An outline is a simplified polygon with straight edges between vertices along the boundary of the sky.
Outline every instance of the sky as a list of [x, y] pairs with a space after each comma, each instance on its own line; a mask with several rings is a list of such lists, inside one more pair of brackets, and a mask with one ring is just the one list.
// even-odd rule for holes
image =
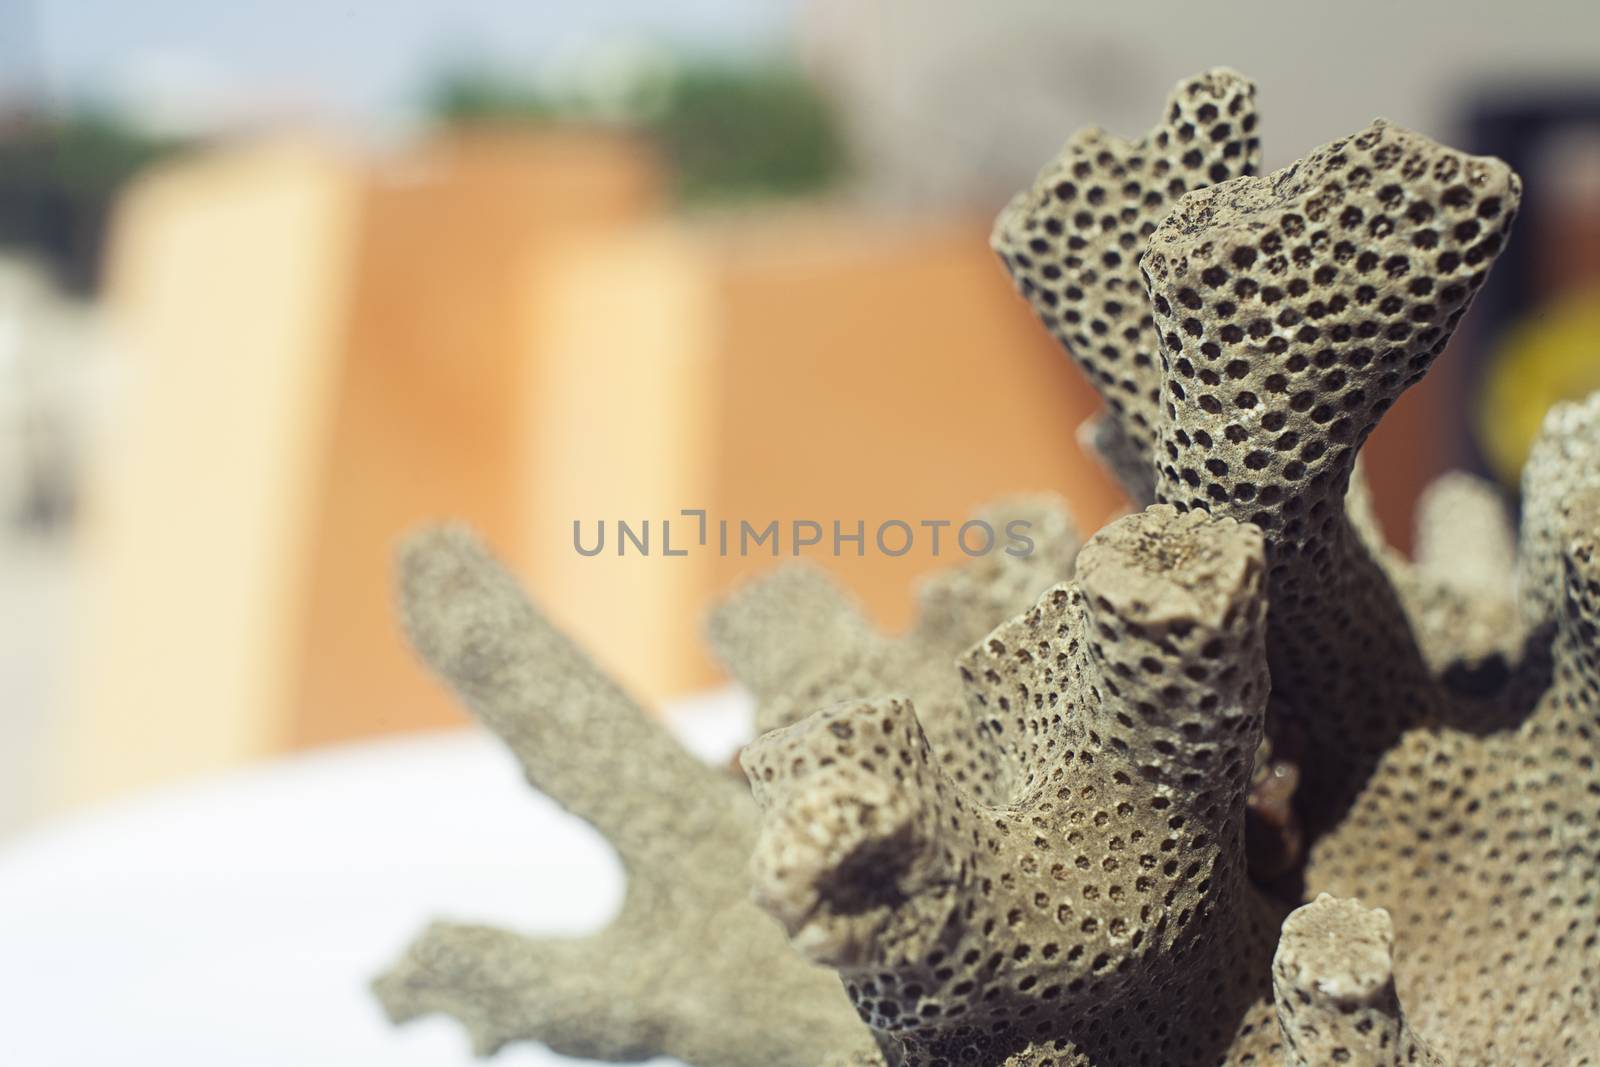
[[518, 75], [604, 45], [670, 44], [698, 51], [765, 51], [780, 46], [798, 0], [258, 0], [254, 2], [191, 0], [0, 0], [0, 91], [56, 102], [92, 100], [126, 107], [155, 127], [196, 128], [289, 117], [311, 117], [368, 126], [404, 121], [413, 114], [427, 77], [451, 63], [472, 60]]

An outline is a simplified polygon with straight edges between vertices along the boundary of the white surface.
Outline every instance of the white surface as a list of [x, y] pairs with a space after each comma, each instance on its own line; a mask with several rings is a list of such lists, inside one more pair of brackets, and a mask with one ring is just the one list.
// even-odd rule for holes
[[51, 764], [55, 739], [49, 723], [59, 720], [66, 706], [64, 681], [73, 635], [71, 626], [76, 575], [66, 538], [46, 539], [0, 529], [0, 591], [4, 591], [0, 614], [0, 841], [24, 825], [33, 812], [39, 790], [38, 769]]
[[[366, 986], [432, 917], [482, 921], [533, 932], [577, 934], [605, 923], [621, 899], [621, 871], [599, 836], [525, 785], [513, 758], [485, 732], [455, 732], [352, 746], [272, 763], [235, 775], [165, 791], [25, 835], [0, 852], [0, 1063], [44, 1067], [115, 1064], [155, 1067], [424, 1067], [473, 1063], [465, 1036], [452, 1021], [435, 1016], [395, 1029], [386, 1022]], [[670, 718], [685, 743], [710, 761], [723, 762], [748, 736], [748, 706], [736, 693], [722, 692], [684, 703]], [[517, 1045], [493, 1062], [517, 1067], [568, 1062], [538, 1047]]]

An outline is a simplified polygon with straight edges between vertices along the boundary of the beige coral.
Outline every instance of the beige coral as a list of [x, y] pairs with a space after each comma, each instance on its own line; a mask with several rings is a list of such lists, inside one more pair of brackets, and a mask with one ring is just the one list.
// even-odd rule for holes
[[[375, 985], [380, 999], [396, 1022], [438, 1011], [461, 1020], [482, 1055], [515, 1041], [538, 1041], [567, 1054], [621, 1061], [665, 1052], [696, 1064], [815, 1064], [825, 1051], [869, 1043], [834, 978], [790, 951], [778, 929], [750, 903], [745, 869], [755, 842], [756, 813], [745, 786], [729, 773], [700, 764], [543, 617], [466, 529], [446, 527], [414, 538], [401, 555], [400, 592], [408, 636], [430, 665], [521, 760], [531, 783], [604, 833], [624, 862], [629, 887], [620, 915], [598, 935], [577, 939], [532, 938], [475, 924], [434, 923]], [[814, 697], [885, 688], [913, 692], [930, 708], [959, 706], [960, 681], [948, 666], [953, 653], [1032, 600], [1041, 589], [1070, 574], [1079, 542], [1059, 498], [1037, 495], [998, 502], [979, 516], [1001, 528], [1011, 520], [1027, 521], [1036, 551], [1020, 558], [997, 552], [933, 577], [922, 588], [923, 609], [913, 632], [895, 641], [876, 634], [839, 589], [804, 566], [782, 570], [729, 600], [712, 622], [717, 647], [756, 693], [771, 696], [759, 717], [779, 722], [808, 712], [777, 695], [800, 692]]]
[[890, 638], [873, 630], [853, 603], [815, 568], [786, 567], [738, 591], [714, 612], [709, 627], [713, 646], [730, 671], [757, 699], [755, 722], [757, 735], [786, 726], [829, 704], [899, 692], [915, 697], [920, 719], [946, 770], [956, 782], [986, 798], [993, 797], [1000, 771], [995, 754], [978, 740], [959, 679], [951, 666], [957, 656], [996, 625], [1031, 605], [1044, 589], [1071, 576], [1080, 541], [1062, 500], [1047, 493], [999, 500], [974, 516], [1001, 530], [1012, 521], [1024, 521], [1034, 550], [1023, 556], [996, 551], [927, 578], [918, 591], [919, 611], [914, 627], [905, 635]]
[[1160, 345], [1140, 278], [1139, 260], [1150, 237], [1178, 199], [1193, 190], [1255, 172], [1260, 156], [1254, 84], [1233, 70], [1217, 69], [1180, 83], [1169, 96], [1161, 121], [1140, 139], [1129, 141], [1092, 127], [1075, 133], [1030, 189], [1018, 194], [1000, 215], [994, 230], [993, 245], [1048, 329], [1068, 349], [1105, 399], [1108, 415], [1094, 424], [1091, 444], [1127, 486], [1136, 505], [1149, 502], [1155, 494], [1149, 461], [1161, 415]]
[[1351, 900], [1338, 900], [1325, 894], [1294, 912], [1285, 920], [1272, 966], [1278, 1019], [1286, 1043], [1285, 1067], [1321, 1067], [1340, 1063], [1352, 1067], [1444, 1067], [1444, 1061], [1410, 1028], [1402, 1012], [1394, 982], [1392, 953], [1394, 938], [1390, 915], [1381, 909], [1370, 910]]
[[862, 1038], [833, 978], [792, 954], [771, 922], [751, 905], [742, 872], [755, 839], [755, 819], [743, 784], [692, 756], [543, 618], [468, 532], [448, 527], [412, 540], [401, 560], [401, 592], [407, 632], [426, 660], [518, 757], [531, 783], [603, 833], [621, 857], [629, 882], [621, 912], [606, 929], [587, 939], [534, 938], [475, 925], [435, 923], [375, 986], [387, 1011], [398, 1021], [431, 1012], [448, 1012], [468, 1027], [475, 1049], [485, 1055], [512, 1041], [537, 1040], [570, 1055], [626, 1060], [662, 1053], [710, 1066], [759, 1062], [807, 1067], [827, 1052]]
[[[1273, 718], [1304, 733], [1308, 749], [1299, 804], [1319, 833], [1302, 876], [1306, 888], [1376, 902], [1393, 914], [1395, 983], [1416, 1027], [1451, 1064], [1591, 1062], [1600, 1046], [1596, 1025], [1597, 817], [1595, 692], [1582, 667], [1592, 653], [1585, 550], [1600, 522], [1586, 495], [1600, 466], [1600, 399], [1552, 412], [1527, 473], [1517, 616], [1504, 580], [1510, 567], [1504, 518], [1482, 487], [1447, 482], [1423, 501], [1419, 562], [1410, 565], [1379, 544], [1370, 518], [1343, 506], [1357, 450], [1375, 421], [1438, 355], [1504, 241], [1520, 194], [1516, 177], [1497, 161], [1463, 155], [1381, 122], [1265, 179], [1243, 179], [1187, 196], [1155, 232], [1142, 262], [1162, 343], [1164, 412], [1156, 434], [1157, 497], [1261, 527], [1267, 544]], [[1351, 1062], [1396, 1062], [1350, 1046]], [[1323, 953], [1330, 975], [1353, 957]]]
[[[426, 542], [407, 568], [411, 627], [422, 650], [526, 761], [532, 778], [615, 839], [634, 880], [623, 916], [596, 941], [552, 947], [475, 929], [427, 938], [381, 987], [396, 1015], [441, 1007], [464, 1017], [484, 1048], [527, 1036], [618, 1058], [661, 1050], [706, 1062], [1101, 1067], [1310, 1064], [1570, 1067], [1600, 1062], [1600, 395], [1551, 412], [1526, 471], [1514, 590], [1511, 527], [1492, 492], [1460, 477], [1441, 482], [1421, 502], [1415, 563], [1385, 545], [1359, 480], [1358, 451], [1380, 417], [1441, 353], [1507, 237], [1521, 189], [1511, 170], [1380, 121], [1274, 174], [1255, 178], [1254, 87], [1229, 70], [1181, 82], [1158, 125], [1140, 141], [1080, 133], [998, 219], [993, 240], [1021, 292], [1107, 398], [1107, 415], [1089, 434], [1143, 505], [1082, 546], [1052, 505], [1012, 501], [1052, 533], [1035, 559], [992, 558], [925, 589], [921, 623], [901, 639], [877, 635], [839, 592], [803, 570], [777, 575], [737, 596], [713, 621], [713, 642], [758, 699], [762, 736], [742, 754], [761, 817], [735, 783], [689, 760], [512, 593], [506, 579], [454, 533]], [[639, 780], [620, 790], [606, 753], [624, 752]], [[629, 949], [644, 963], [643, 978], [613, 958]]]
[[1430, 669], [1461, 698], [1493, 696], [1519, 661], [1530, 631], [1515, 596], [1516, 534], [1498, 490], [1485, 480], [1454, 471], [1435, 480], [1417, 500], [1414, 567], [1390, 550], [1378, 556], [1405, 603], [1412, 627]]
[[[1530, 514], [1546, 508], [1565, 512], [1558, 537], [1560, 572], [1523, 595], [1538, 603], [1556, 600], [1557, 619], [1493, 704], [1494, 719], [1422, 726], [1407, 733], [1384, 757], [1346, 818], [1314, 846], [1305, 875], [1308, 888], [1379, 901], [1393, 914], [1398, 948], [1397, 983], [1419, 1029], [1455, 1064], [1583, 1064], [1600, 1058], [1600, 749], [1600, 689], [1594, 612], [1600, 607], [1600, 569], [1593, 554], [1600, 527], [1600, 495], [1588, 489], [1562, 501], [1529, 502]], [[1546, 434], [1596, 431], [1596, 422], [1578, 423], [1576, 405], [1547, 421]], [[1555, 484], [1587, 480], [1588, 472], [1574, 470]], [[1591, 452], [1580, 461], [1586, 466], [1600, 457]]]
[[1006, 787], [994, 804], [978, 799], [941, 771], [909, 701], [895, 698], [839, 705], [763, 737], [743, 759], [767, 818], [752, 865], [757, 900], [781, 920], [801, 953], [839, 968], [853, 1002], [899, 1063], [1211, 1063], [1237, 1040], [1268, 1049], [1266, 969], [1278, 915], [1247, 883], [1242, 844], [1245, 799], [1266, 700], [1262, 542], [1254, 528], [1155, 507], [1102, 530], [1079, 554], [1077, 583], [1048, 591], [1034, 610], [998, 629], [963, 660], [980, 742], [999, 752]]

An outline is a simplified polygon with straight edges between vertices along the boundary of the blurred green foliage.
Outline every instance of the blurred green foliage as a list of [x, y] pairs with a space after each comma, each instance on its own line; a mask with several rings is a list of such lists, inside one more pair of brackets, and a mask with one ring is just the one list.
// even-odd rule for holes
[[669, 80], [661, 110], [646, 124], [674, 166], [683, 197], [695, 202], [753, 195], [795, 195], [821, 190], [842, 174], [844, 163], [843, 137], [825, 100], [811, 84], [793, 72], [781, 70], [744, 70], [706, 65], [686, 68]]
[[60, 117], [11, 116], [0, 127], [0, 249], [11, 248], [32, 253], [51, 265], [62, 285], [79, 292], [90, 290], [97, 281], [103, 240], [113, 198], [125, 181], [147, 164], [181, 147], [180, 142], [149, 137], [106, 115], [84, 112]]
[[567, 122], [608, 121], [636, 129], [655, 140], [672, 166], [681, 199], [691, 203], [712, 203], [809, 194], [825, 189], [844, 173], [846, 162], [843, 133], [827, 100], [809, 80], [789, 67], [702, 60], [673, 64], [603, 99], [581, 92], [547, 92], [462, 68], [441, 77], [428, 98], [428, 109], [438, 121], [455, 124], [489, 121]]
[[429, 91], [426, 106], [434, 119], [451, 124], [466, 124], [479, 121], [504, 119], [534, 121], [557, 120], [562, 110], [544, 95], [482, 72], [462, 67], [442, 75]]
[[[604, 93], [591, 89], [541, 90], [461, 67], [435, 81], [425, 100], [433, 120], [449, 124], [485, 121], [604, 122], [638, 130], [656, 142], [674, 170], [678, 194], [686, 203], [703, 204], [809, 194], [825, 189], [843, 174], [846, 162], [843, 135], [832, 109], [820, 91], [800, 73], [786, 66], [701, 59], [646, 65], [628, 76], [612, 79]], [[83, 108], [60, 115], [26, 113], [0, 114], [0, 250], [17, 249], [47, 261], [63, 285], [76, 292], [90, 292], [98, 281], [105, 232], [115, 196], [127, 180], [150, 163], [187, 146], [189, 142], [151, 136], [110, 113]]]

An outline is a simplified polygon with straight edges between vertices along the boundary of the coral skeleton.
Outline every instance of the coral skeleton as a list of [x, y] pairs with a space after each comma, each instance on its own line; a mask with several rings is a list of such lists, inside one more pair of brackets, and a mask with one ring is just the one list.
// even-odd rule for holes
[[744, 779], [693, 759], [539, 615], [469, 534], [449, 528], [413, 540], [401, 562], [405, 622], [419, 651], [522, 760], [531, 781], [611, 839], [631, 878], [621, 915], [590, 939], [543, 941], [478, 927], [434, 926], [377, 985], [395, 1019], [441, 1010], [461, 1019], [483, 1052], [517, 1039], [611, 1060], [665, 1053], [696, 1064], [1156, 1067], [1195, 1065], [1597, 1065], [1600, 1052], [1600, 396], [1552, 410], [1525, 470], [1520, 531], [1490, 486], [1460, 474], [1444, 477], [1419, 501], [1415, 560], [1388, 548], [1374, 519], [1357, 456], [1374, 425], [1441, 354], [1504, 243], [1519, 203], [1520, 181], [1502, 162], [1455, 151], [1382, 121], [1259, 177], [1254, 85], [1219, 69], [1177, 85], [1158, 124], [1138, 141], [1081, 132], [999, 216], [992, 241], [1020, 293], [1103, 394], [1106, 413], [1082, 435], [1125, 482], [1133, 509], [1081, 545], [1060, 504], [1043, 497], [1003, 501], [992, 514], [1030, 518], [1040, 546], [1029, 558], [988, 557], [925, 585], [919, 622], [902, 638], [880, 636], [841, 592], [811, 570], [780, 571], [736, 594], [712, 619], [713, 646], [756, 700], [759, 737], [741, 753]]

